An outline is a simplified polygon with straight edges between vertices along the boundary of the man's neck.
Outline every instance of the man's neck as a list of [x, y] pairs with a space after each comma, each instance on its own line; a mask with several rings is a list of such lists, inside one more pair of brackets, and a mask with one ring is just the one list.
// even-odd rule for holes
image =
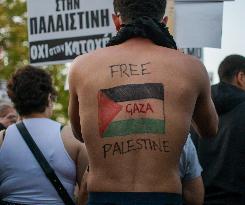
[[229, 83], [227, 81], [227, 83], [232, 85], [239, 89], [243, 90], [244, 92], [245, 90], [245, 88], [241, 86], [235, 81], [233, 79], [233, 81]]

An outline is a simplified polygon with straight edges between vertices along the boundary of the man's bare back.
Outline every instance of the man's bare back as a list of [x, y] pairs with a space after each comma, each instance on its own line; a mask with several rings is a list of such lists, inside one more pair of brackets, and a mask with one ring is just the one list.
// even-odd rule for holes
[[213, 136], [217, 129], [217, 116], [210, 95], [209, 79], [206, 70], [200, 62], [175, 50], [157, 46], [149, 40], [140, 38], [133, 38], [120, 45], [98, 50], [92, 53], [78, 57], [74, 62], [71, 69], [69, 78], [70, 86], [70, 107], [69, 111], [72, 124], [76, 135], [81, 137], [81, 133], [86, 145], [89, 157], [90, 169], [88, 179], [88, 191], [93, 192], [158, 192], [181, 193], [181, 184], [178, 170], [180, 154], [190, 128], [193, 118], [198, 127], [200, 132], [204, 137]]

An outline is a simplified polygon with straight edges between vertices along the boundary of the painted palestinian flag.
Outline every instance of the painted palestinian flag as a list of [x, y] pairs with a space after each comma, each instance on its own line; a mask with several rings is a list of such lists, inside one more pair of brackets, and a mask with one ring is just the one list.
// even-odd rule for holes
[[125, 136], [133, 134], [142, 134], [146, 133], [155, 134], [165, 134], [164, 99], [164, 88], [162, 84], [158, 83], [149, 83], [147, 84], [134, 84], [124, 85], [108, 89], [104, 89], [99, 91], [98, 96], [98, 110], [99, 128], [100, 134], [102, 138]]

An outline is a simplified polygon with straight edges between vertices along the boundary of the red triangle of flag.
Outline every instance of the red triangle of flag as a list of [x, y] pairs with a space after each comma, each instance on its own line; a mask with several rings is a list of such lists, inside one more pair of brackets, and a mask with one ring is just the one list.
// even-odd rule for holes
[[100, 91], [98, 94], [98, 111], [99, 125], [99, 129], [101, 137], [103, 137], [103, 134], [104, 132], [112, 121], [121, 110], [122, 110], [123, 106], [116, 103], [109, 98], [103, 93]]

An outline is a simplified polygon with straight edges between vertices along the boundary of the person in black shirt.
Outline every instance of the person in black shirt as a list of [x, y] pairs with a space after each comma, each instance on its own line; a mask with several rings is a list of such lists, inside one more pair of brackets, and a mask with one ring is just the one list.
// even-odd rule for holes
[[203, 179], [206, 190], [205, 195], [205, 205], [217, 204], [232, 205], [245, 205], [245, 57], [238, 55], [230, 55], [224, 59], [220, 66], [218, 71], [221, 82], [216, 85], [212, 86], [212, 96], [219, 118], [219, 130], [216, 138], [210, 139], [197, 139], [196, 137], [193, 139], [196, 144], [200, 161], [203, 168]]

